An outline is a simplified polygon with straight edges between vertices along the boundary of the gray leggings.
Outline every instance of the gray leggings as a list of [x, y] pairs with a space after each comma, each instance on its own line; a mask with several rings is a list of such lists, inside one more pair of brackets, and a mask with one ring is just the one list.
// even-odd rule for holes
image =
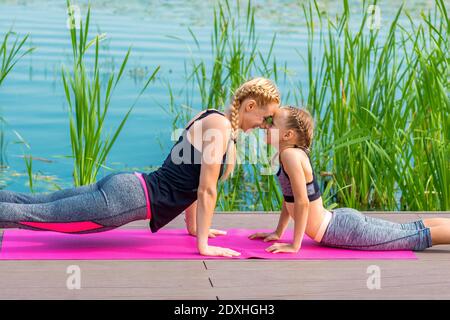
[[429, 228], [425, 227], [422, 220], [406, 223], [397, 223], [364, 215], [357, 210], [350, 208], [337, 208], [332, 211], [332, 217], [323, 237], [320, 244], [327, 246], [360, 250], [409, 250], [420, 251], [432, 246], [431, 234]]
[[115, 228], [135, 220], [147, 219], [147, 202], [145, 192], [138, 177], [134, 173], [126, 172], [118, 172], [107, 175], [93, 184], [61, 190], [50, 193], [33, 194], [14, 192], [6, 190], [0, 190], [0, 228], [18, 228], [36, 230], [47, 230], [68, 233], [87, 233], [105, 231]]

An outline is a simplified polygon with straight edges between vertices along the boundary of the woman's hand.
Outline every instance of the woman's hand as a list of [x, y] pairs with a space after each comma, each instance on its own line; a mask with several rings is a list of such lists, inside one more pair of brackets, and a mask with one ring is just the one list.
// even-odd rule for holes
[[275, 232], [269, 233], [259, 232], [253, 234], [248, 237], [249, 239], [254, 240], [252, 239], [264, 238], [264, 242], [280, 240], [279, 239], [282, 237]]
[[291, 243], [276, 243], [271, 246], [265, 249], [267, 252], [278, 253], [284, 252], [289, 253], [296, 253], [299, 251], [300, 247], [296, 247]]
[[[227, 233], [226, 231], [215, 229], [209, 229], [208, 239], [209, 238], [214, 238], [219, 235], [226, 235]], [[193, 236], [196, 236], [196, 232], [194, 231], [189, 231], [189, 234]]]
[[218, 256], [229, 257], [240, 256], [240, 253], [234, 250], [227, 248], [220, 247], [214, 246], [209, 246], [209, 245], [205, 247], [199, 250], [199, 251], [201, 255], [210, 256]]

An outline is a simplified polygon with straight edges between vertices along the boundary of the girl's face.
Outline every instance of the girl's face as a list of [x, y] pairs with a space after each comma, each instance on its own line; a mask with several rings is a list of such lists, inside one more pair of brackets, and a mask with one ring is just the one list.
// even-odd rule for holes
[[244, 132], [246, 132], [257, 127], [261, 128], [265, 128], [265, 119], [269, 117], [273, 116], [277, 109], [279, 109], [279, 104], [274, 102], [270, 103], [263, 107], [258, 107], [255, 100], [251, 99], [245, 99], [242, 104], [243, 108], [241, 108], [242, 112], [240, 116], [242, 117], [241, 128]]
[[268, 119], [266, 127], [267, 128], [266, 143], [270, 144], [278, 149], [281, 142], [287, 138], [288, 133], [284, 126], [287, 116], [289, 111], [282, 108], [278, 108], [271, 120]]

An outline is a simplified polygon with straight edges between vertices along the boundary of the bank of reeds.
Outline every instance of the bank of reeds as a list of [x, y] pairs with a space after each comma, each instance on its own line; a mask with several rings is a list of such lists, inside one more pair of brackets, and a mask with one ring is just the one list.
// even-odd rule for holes
[[[346, 206], [364, 210], [449, 210], [450, 171], [449, 128], [450, 111], [449, 98], [450, 94], [449, 23], [448, 11], [443, 0], [436, 0], [434, 9], [423, 13], [419, 19], [412, 19], [401, 6], [389, 21], [384, 15], [382, 25], [376, 25], [377, 2], [363, 2], [360, 14], [351, 14], [348, 0], [342, 0], [342, 11], [335, 16], [329, 16], [312, 0], [300, 6], [299, 19], [306, 21], [308, 37], [307, 52], [300, 52], [299, 63], [307, 63], [307, 85], [295, 87], [280, 85], [285, 76], [272, 53], [276, 43], [275, 33], [270, 48], [260, 48], [256, 29], [254, 5], [249, 1], [243, 11], [238, 3], [220, 2], [216, 7], [211, 34], [211, 58], [207, 61], [192, 58], [187, 64], [186, 80], [190, 85], [183, 103], [177, 103], [172, 95], [170, 107], [174, 117], [174, 128], [180, 128], [191, 119], [193, 95], [200, 95], [202, 108], [215, 108], [223, 110], [237, 85], [253, 76], [264, 76], [274, 79], [281, 88], [284, 103], [292, 96], [298, 104], [308, 108], [315, 118], [316, 128], [312, 159], [316, 170], [320, 175], [320, 182], [326, 207]], [[259, 149], [259, 164], [253, 164], [245, 157], [245, 164], [237, 166], [234, 176], [228, 181], [220, 185], [218, 208], [222, 210], [276, 210], [280, 208], [281, 196], [273, 175], [262, 175], [261, 169], [266, 168], [271, 154], [269, 149], [266, 154]], [[248, 147], [244, 147], [246, 157], [250, 155]], [[190, 30], [196, 45], [198, 41]]]
[[[408, 14], [400, 8], [390, 24], [372, 28], [368, 1], [363, 4], [359, 28], [352, 28], [348, 1], [343, 0], [343, 13], [337, 18], [328, 16], [321, 11], [315, 1], [303, 6], [303, 14], [308, 24], [308, 51], [304, 61], [308, 63], [308, 88], [301, 88], [301, 95], [316, 119], [316, 138], [314, 148], [318, 170], [331, 172], [335, 195], [334, 200], [340, 205], [366, 210], [449, 210], [450, 191], [450, 117], [449, 50], [450, 46], [449, 17], [443, 0], [437, 0], [434, 11], [422, 14], [421, 19], [406, 19], [407, 25], [400, 25], [399, 16]], [[361, 141], [347, 145], [345, 141]]]

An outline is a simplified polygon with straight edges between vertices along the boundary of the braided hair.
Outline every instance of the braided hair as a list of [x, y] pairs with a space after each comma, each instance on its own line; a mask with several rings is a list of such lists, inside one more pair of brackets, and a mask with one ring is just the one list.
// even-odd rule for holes
[[227, 166], [222, 178], [224, 180], [233, 172], [236, 160], [236, 147], [239, 129], [240, 129], [239, 122], [239, 113], [242, 102], [247, 98], [251, 98], [255, 100], [258, 107], [263, 107], [272, 102], [274, 102], [279, 104], [281, 100], [279, 91], [275, 84], [268, 79], [261, 77], [257, 77], [246, 82], [239, 87], [235, 92], [231, 100], [231, 106], [230, 110], [231, 120], [231, 139], [233, 143], [228, 143], [227, 154]]
[[289, 110], [289, 116], [287, 117], [286, 126], [287, 129], [293, 129], [297, 134], [295, 146], [300, 148], [304, 150], [309, 156], [310, 150], [313, 138], [314, 126], [314, 122], [312, 117], [310, 113], [304, 108], [299, 108], [292, 106], [283, 106], [282, 108]]

